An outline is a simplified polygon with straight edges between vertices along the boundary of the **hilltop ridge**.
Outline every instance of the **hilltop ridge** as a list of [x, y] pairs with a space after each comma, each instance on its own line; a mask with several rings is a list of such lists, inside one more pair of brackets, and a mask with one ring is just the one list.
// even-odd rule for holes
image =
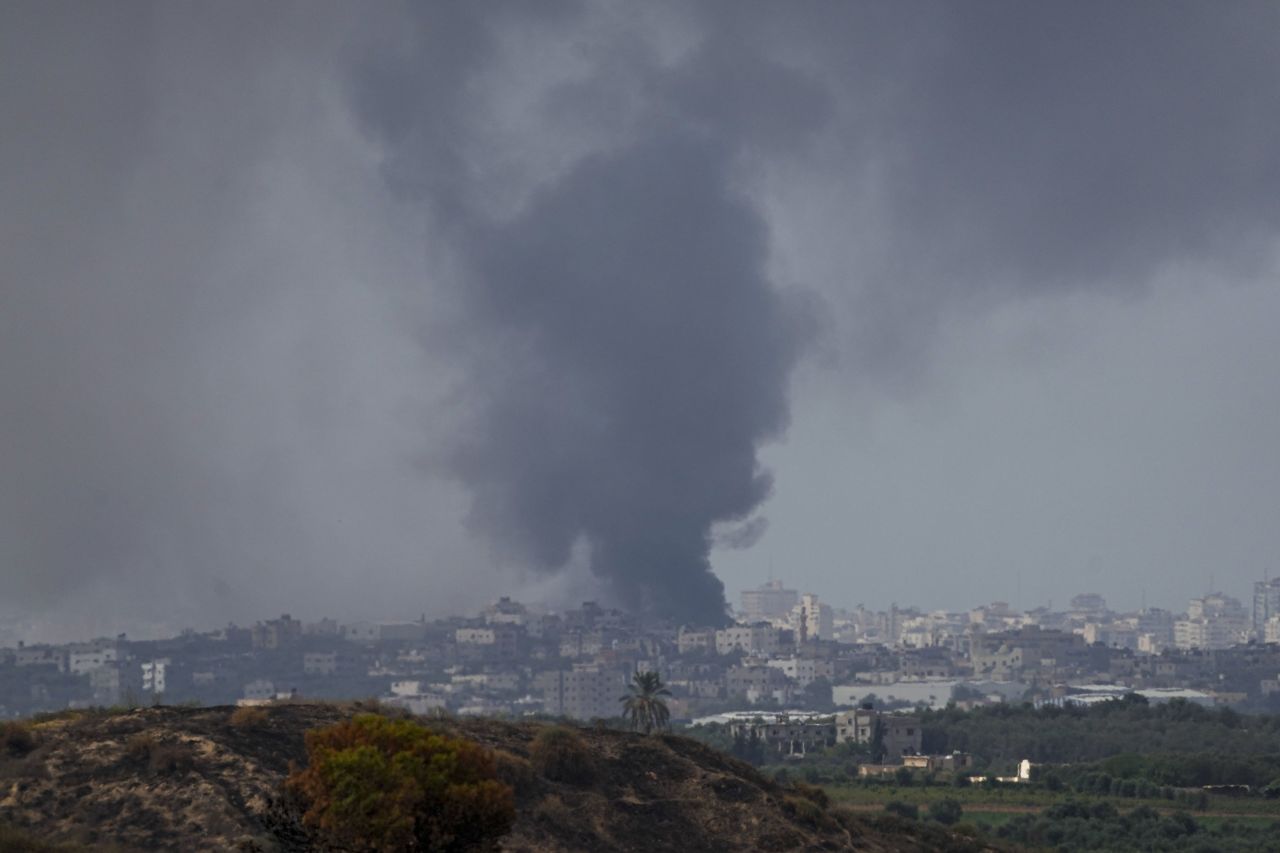
[[[146, 850], [211, 849], [254, 851], [318, 849], [299, 822], [297, 808], [280, 799], [281, 783], [293, 764], [305, 762], [304, 732], [349, 718], [361, 704], [297, 704], [272, 705], [251, 716], [229, 707], [196, 708], [156, 707], [117, 713], [66, 713], [25, 725], [31, 741], [6, 751], [0, 761], [0, 821], [52, 842]], [[528, 761], [531, 741], [544, 724], [441, 718], [430, 725], [483, 744], [498, 753], [500, 773], [516, 790], [517, 822], [500, 846], [507, 851], [815, 851], [819, 850], [914, 851], [981, 849], [974, 842], [936, 828], [829, 812], [796, 789], [780, 786], [745, 764], [694, 741], [679, 736], [645, 736], [603, 728], [579, 730], [593, 767], [589, 783], [572, 784], [547, 778]]]

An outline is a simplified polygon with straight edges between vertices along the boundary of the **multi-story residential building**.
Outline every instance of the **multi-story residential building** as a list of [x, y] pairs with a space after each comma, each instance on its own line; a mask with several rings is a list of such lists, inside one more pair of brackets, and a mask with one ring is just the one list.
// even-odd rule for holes
[[726, 672], [724, 678], [725, 691], [727, 695], [744, 697], [750, 704], [771, 699], [781, 702], [786, 701], [790, 698], [791, 681], [780, 669], [761, 664], [733, 667]]
[[754, 589], [742, 591], [740, 598], [743, 617], [748, 622], [766, 621], [771, 619], [786, 617], [799, 600], [796, 590], [784, 588], [782, 581], [772, 580]]
[[1044, 630], [1032, 625], [1015, 631], [973, 636], [971, 640], [971, 660], [975, 676], [1008, 681], [1025, 669], [1058, 669], [1088, 665], [1088, 650], [1082, 635], [1055, 630]]
[[254, 649], [277, 649], [288, 645], [299, 639], [303, 634], [301, 621], [292, 618], [287, 612], [278, 619], [257, 623], [250, 631], [251, 642]]
[[68, 672], [73, 675], [83, 675], [108, 665], [118, 662], [121, 658], [119, 641], [103, 639], [88, 643], [74, 644], [68, 649]]
[[736, 737], [757, 739], [763, 742], [766, 749], [781, 755], [802, 756], [811, 751], [833, 746], [836, 742], [836, 726], [831, 716], [795, 716], [780, 714], [769, 720], [738, 720], [730, 725], [730, 731]]
[[683, 655], [703, 651], [716, 650], [716, 640], [717, 632], [710, 628], [693, 628], [682, 626], [677, 633], [677, 649], [679, 654]]
[[1189, 605], [1186, 619], [1176, 621], [1174, 627], [1174, 645], [1180, 649], [1224, 649], [1247, 640], [1250, 630], [1250, 623], [1248, 615], [1239, 600], [1221, 593], [1213, 593], [1201, 598], [1192, 599]]
[[715, 631], [715, 645], [717, 653], [724, 655], [739, 652], [767, 656], [776, 654], [779, 648], [779, 629], [766, 623], [757, 623], [748, 625], [737, 625]]
[[819, 678], [831, 679], [834, 673], [834, 665], [832, 661], [827, 659], [792, 656], [784, 658], [774, 658], [766, 661], [766, 665], [779, 670], [785, 675], [799, 688], [806, 688]]
[[827, 640], [833, 638], [834, 628], [833, 612], [830, 606], [821, 603], [817, 594], [805, 593], [791, 610], [791, 626], [795, 633], [797, 642], [802, 643], [814, 640]]
[[12, 651], [12, 659], [14, 667], [55, 667], [60, 673], [68, 670], [68, 651], [62, 647], [43, 645], [28, 646], [20, 642], [18, 647]]
[[141, 670], [115, 661], [111, 661], [88, 672], [93, 703], [100, 705], [117, 705], [132, 699], [136, 700], [142, 687]]
[[1083, 593], [1073, 597], [1070, 602], [1070, 611], [1072, 616], [1082, 621], [1099, 621], [1108, 611], [1105, 599], [1102, 595], [1095, 593]]
[[455, 642], [459, 644], [490, 645], [496, 643], [496, 633], [494, 628], [490, 627], [469, 627], [455, 629]]
[[166, 692], [167, 682], [167, 671], [172, 662], [167, 658], [162, 658], [141, 663], [141, 690], [158, 695]]
[[559, 670], [539, 673], [533, 680], [533, 687], [542, 694], [545, 709], [548, 713], [562, 715], [575, 719], [588, 720], [598, 718], [611, 718], [619, 716], [621, 707], [620, 699], [625, 689], [625, 680], [620, 671], [584, 665], [576, 665], [571, 671]]
[[1271, 578], [1266, 580], [1255, 582], [1253, 590], [1252, 619], [1253, 632], [1256, 637], [1261, 638], [1265, 636], [1267, 621], [1274, 616], [1280, 615], [1280, 578]]
[[922, 743], [922, 731], [920, 719], [914, 715], [886, 713], [864, 708], [835, 715], [835, 723], [838, 742], [875, 743], [878, 739], [883, 747], [885, 760], [901, 760], [902, 756], [919, 754]]
[[497, 601], [490, 605], [484, 612], [483, 617], [486, 623], [491, 624], [498, 623], [502, 624], [525, 625], [528, 617], [527, 610], [523, 604], [513, 601], [509, 597], [503, 596]]

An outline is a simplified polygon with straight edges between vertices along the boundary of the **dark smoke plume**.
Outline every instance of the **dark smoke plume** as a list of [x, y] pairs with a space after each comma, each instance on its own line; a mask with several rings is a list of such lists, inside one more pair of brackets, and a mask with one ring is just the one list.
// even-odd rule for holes
[[563, 566], [580, 537], [590, 548], [591, 567], [631, 604], [679, 618], [715, 621], [724, 617], [723, 585], [709, 570], [710, 528], [715, 521], [745, 518], [767, 497], [771, 481], [756, 462], [756, 446], [786, 423], [786, 380], [800, 343], [786, 304], [762, 274], [767, 236], [759, 217], [727, 188], [726, 157], [714, 144], [672, 136], [586, 162], [541, 196], [516, 220], [478, 230], [469, 247], [475, 270], [469, 288], [474, 317], [485, 327], [492, 357], [478, 363], [468, 379], [475, 389], [474, 424], [457, 467], [475, 493], [474, 518], [495, 536], [518, 543], [543, 568]]
[[[377, 72], [380, 90], [400, 92], [400, 104], [364, 104], [358, 109], [381, 134], [390, 154], [383, 172], [400, 192], [423, 199], [453, 239], [459, 266], [464, 372], [459, 398], [465, 427], [446, 465], [472, 491], [471, 525], [537, 571], [557, 571], [581, 552], [615, 598], [638, 611], [702, 623], [721, 623], [727, 618], [723, 585], [710, 568], [714, 524], [744, 522], [758, 536], [765, 524], [751, 517], [771, 491], [771, 478], [757, 461], [757, 448], [786, 427], [788, 377], [808, 335], [803, 306], [773, 286], [766, 275], [769, 237], [763, 218], [735, 185], [734, 166], [750, 144], [763, 153], [823, 120], [824, 98], [793, 73], [755, 57], [739, 63], [733, 46], [709, 42], [680, 67], [660, 72], [639, 63], [626, 76], [646, 79], [641, 97], [645, 130], [615, 147], [584, 156], [508, 218], [486, 217], [465, 203], [469, 191], [457, 181], [467, 159], [451, 150], [438, 122], [411, 115], [421, 101], [411, 91], [429, 58], [412, 58], [399, 76], [384, 64]], [[599, 104], [610, 99], [587, 84], [573, 87], [574, 101]], [[777, 111], [762, 110], [762, 101], [777, 102]]]

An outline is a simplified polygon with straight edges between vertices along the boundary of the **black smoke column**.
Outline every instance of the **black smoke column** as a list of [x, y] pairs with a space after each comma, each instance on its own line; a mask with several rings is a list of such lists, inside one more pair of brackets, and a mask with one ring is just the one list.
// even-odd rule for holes
[[492, 534], [519, 546], [543, 568], [560, 568], [578, 540], [589, 545], [591, 568], [635, 608], [684, 620], [718, 624], [726, 618], [723, 586], [709, 569], [710, 531], [714, 522], [747, 518], [770, 492], [771, 480], [756, 462], [756, 446], [786, 426], [786, 379], [799, 350], [796, 314], [765, 279], [766, 231], [757, 214], [728, 186], [728, 156], [713, 142], [674, 135], [647, 142], [614, 155], [588, 159], [539, 197], [515, 221], [477, 230], [468, 249], [475, 273], [467, 291], [480, 327], [489, 330], [492, 358], [478, 360], [470, 380], [480, 401], [457, 470], [475, 492], [474, 519]]

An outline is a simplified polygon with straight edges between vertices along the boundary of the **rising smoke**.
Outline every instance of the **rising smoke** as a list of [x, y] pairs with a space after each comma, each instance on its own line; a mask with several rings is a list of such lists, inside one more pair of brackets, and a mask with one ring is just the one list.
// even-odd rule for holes
[[[475, 194], [456, 180], [467, 159], [451, 148], [433, 113], [419, 113], [425, 101], [410, 94], [392, 105], [363, 103], [357, 110], [379, 129], [389, 154], [383, 173], [400, 195], [415, 197], [445, 220], [461, 270], [457, 281], [466, 354], [457, 405], [463, 410], [461, 438], [447, 455], [447, 468], [471, 490], [471, 525], [521, 561], [545, 573], [562, 569], [580, 552], [614, 599], [638, 611], [707, 624], [727, 618], [723, 585], [710, 568], [714, 526], [742, 522], [717, 540], [746, 543], [763, 532], [764, 519], [752, 516], [771, 492], [771, 478], [758, 461], [757, 450], [787, 426], [787, 380], [811, 330], [804, 299], [782, 291], [769, 280], [769, 228], [735, 180], [740, 157], [801, 136], [821, 124], [826, 106], [820, 93], [795, 73], [755, 57], [734, 63], [731, 49], [713, 41], [673, 68], [659, 69], [641, 58], [625, 77], [644, 81], [638, 126], [625, 140], [579, 158], [553, 180], [540, 185], [511, 216], [487, 216], [459, 201]], [[399, 75], [384, 62], [376, 72], [382, 91], [412, 92], [424, 60], [411, 57]], [[594, 103], [609, 92], [588, 93], [592, 84], [575, 84], [574, 97]]]

